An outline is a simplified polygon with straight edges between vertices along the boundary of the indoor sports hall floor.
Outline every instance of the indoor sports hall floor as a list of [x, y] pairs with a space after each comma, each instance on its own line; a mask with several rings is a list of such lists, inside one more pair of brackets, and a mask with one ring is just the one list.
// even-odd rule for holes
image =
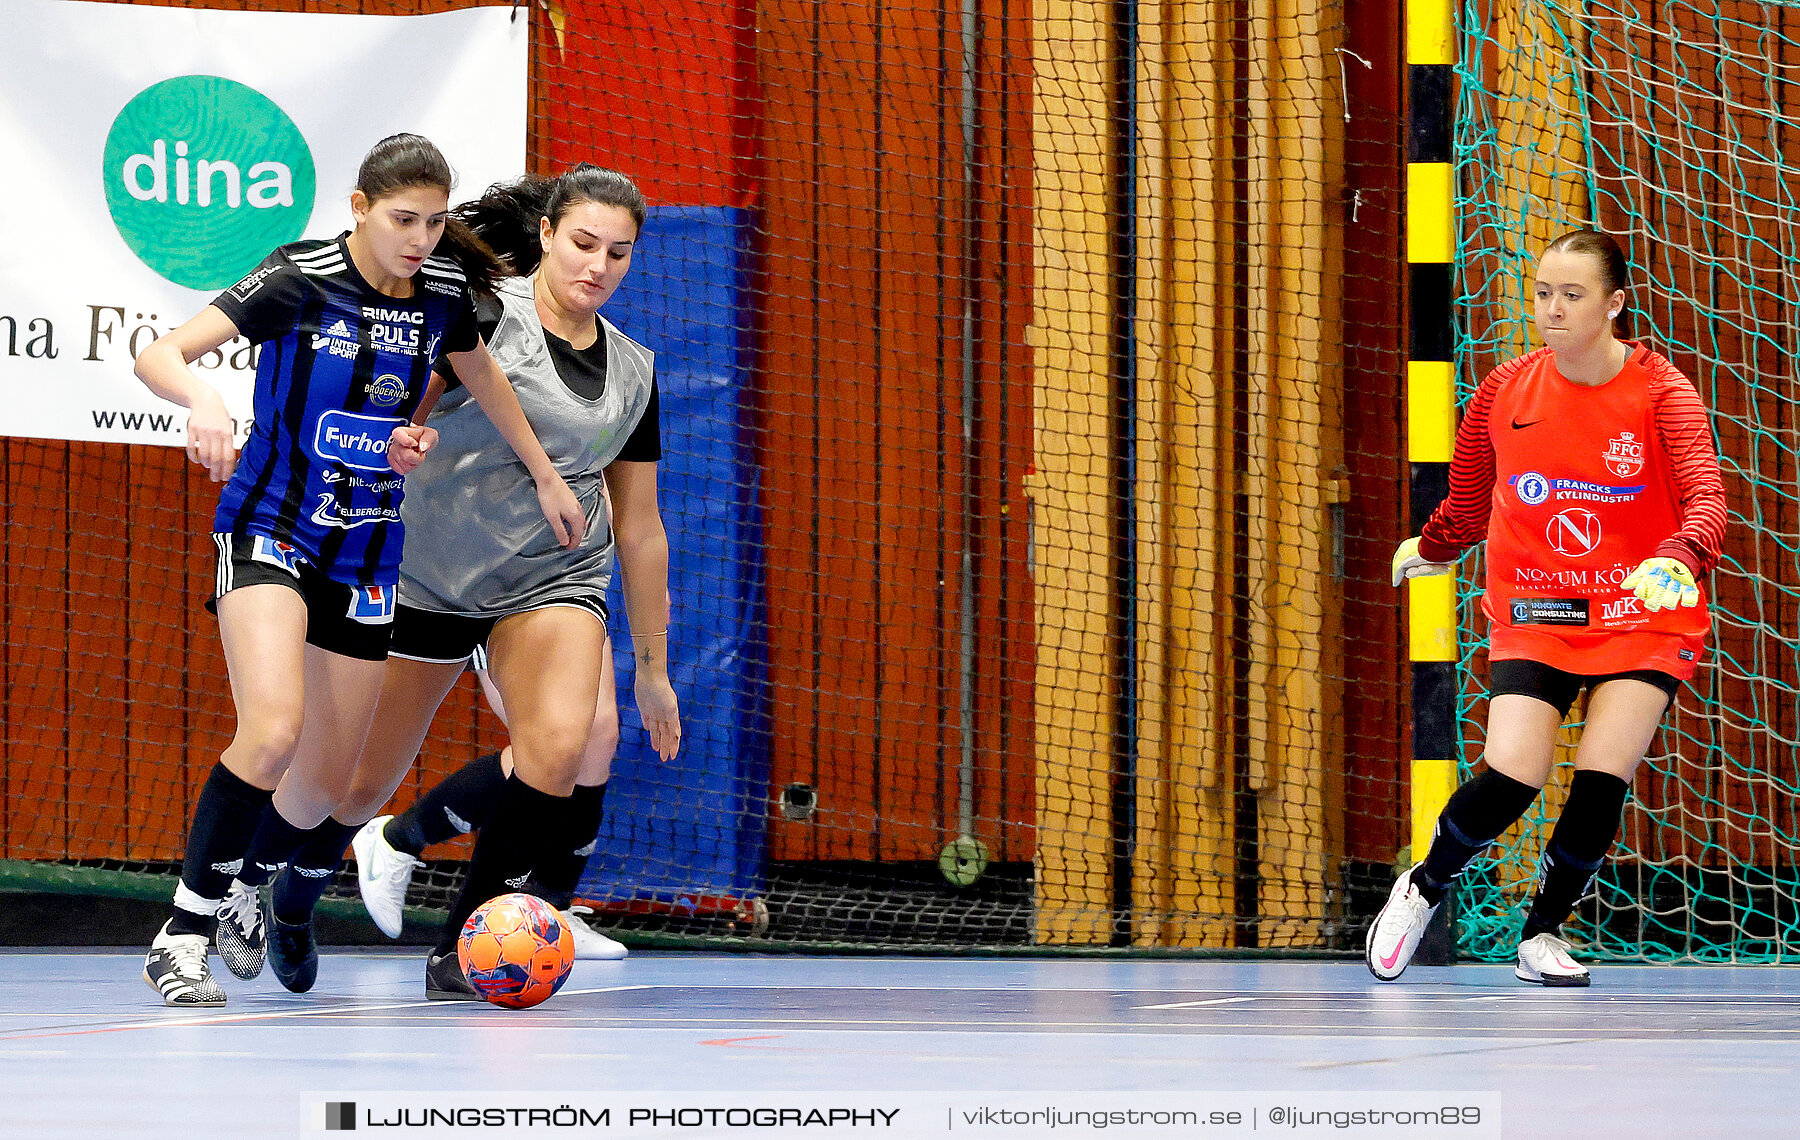
[[[141, 952], [0, 952], [0, 1137], [257, 1137], [317, 1134], [319, 1105], [381, 1090], [539, 1090], [547, 1106], [600, 1090], [819, 1092], [857, 1090], [1182, 1093], [1204, 1107], [1204, 1093], [1498, 1093], [1505, 1137], [1800, 1137], [1800, 968], [1597, 966], [1591, 990], [1548, 991], [1518, 983], [1505, 966], [1415, 967], [1400, 984], [1377, 984], [1358, 962], [896, 958], [639, 953], [620, 963], [580, 962], [563, 993], [532, 1012], [423, 1000], [418, 953], [327, 951], [315, 993], [289, 996], [267, 975], [249, 984], [222, 977], [231, 1004], [208, 1012], [165, 1009], [140, 979]], [[1401, 1136], [1496, 1135], [1476, 1129], [1345, 1130], [1333, 1134]]]

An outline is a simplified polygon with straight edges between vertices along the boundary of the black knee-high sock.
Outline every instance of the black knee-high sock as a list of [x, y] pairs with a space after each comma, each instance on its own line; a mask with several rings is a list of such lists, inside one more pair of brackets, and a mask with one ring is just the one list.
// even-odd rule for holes
[[1521, 782], [1488, 767], [1454, 791], [1439, 818], [1431, 846], [1413, 880], [1421, 895], [1434, 905], [1440, 902], [1466, 866], [1485, 850], [1530, 807], [1541, 789]]
[[300, 827], [287, 820], [272, 802], [265, 809], [246, 852], [243, 868], [236, 877], [238, 881], [250, 886], [260, 886], [268, 882], [288, 863], [307, 837], [308, 829]]
[[446, 777], [405, 811], [386, 824], [382, 832], [389, 843], [398, 850], [417, 857], [426, 847], [481, 828], [492, 811], [495, 800], [506, 779], [498, 751], [480, 756]]
[[496, 896], [524, 888], [545, 849], [546, 842], [568, 810], [570, 798], [554, 796], [531, 787], [514, 776], [505, 779], [486, 822], [478, 834], [468, 874], [446, 920], [435, 952], [441, 954], [452, 950], [467, 918], [481, 905]]
[[242, 860], [273, 792], [254, 787], [229, 771], [221, 762], [215, 764], [197, 800], [183, 859], [181, 882], [170, 916], [171, 934], [210, 934], [215, 912], [233, 876], [241, 869]]
[[346, 825], [329, 816], [325, 821], [308, 831], [301, 845], [293, 854], [286, 873], [275, 878], [271, 902], [276, 919], [291, 925], [299, 925], [310, 921], [314, 907], [334, 878], [350, 840], [359, 829], [359, 825]]
[[575, 786], [557, 836], [547, 837], [546, 852], [534, 869], [534, 876], [546, 899], [561, 911], [570, 906], [581, 875], [593, 850], [602, 819], [606, 784], [594, 786]]
[[1572, 779], [1569, 797], [1541, 857], [1538, 888], [1526, 920], [1521, 940], [1557, 931], [1583, 897], [1616, 838], [1630, 784], [1612, 774], [1591, 770], [1578, 770]]

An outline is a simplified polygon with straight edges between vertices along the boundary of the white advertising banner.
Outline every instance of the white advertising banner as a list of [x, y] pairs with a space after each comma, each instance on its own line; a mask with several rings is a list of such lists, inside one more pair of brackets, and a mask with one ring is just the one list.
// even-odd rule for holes
[[[279, 245], [306, 237], [330, 237], [352, 226], [348, 199], [361, 158], [377, 140], [397, 132], [421, 133], [440, 147], [459, 176], [453, 202], [525, 170], [528, 26], [506, 6], [406, 17], [217, 11], [54, 0], [5, 0], [0, 52], [0, 434], [24, 437], [182, 445], [186, 410], [156, 399], [132, 374], [133, 355], [157, 336], [187, 320]], [[240, 338], [195, 363], [198, 373], [221, 390], [243, 433], [249, 426], [255, 355]]]

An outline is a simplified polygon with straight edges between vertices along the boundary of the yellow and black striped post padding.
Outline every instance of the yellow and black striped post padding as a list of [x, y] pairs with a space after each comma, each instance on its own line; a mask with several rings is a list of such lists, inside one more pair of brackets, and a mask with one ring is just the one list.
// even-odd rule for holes
[[[1409, 116], [1406, 223], [1410, 342], [1406, 389], [1411, 531], [1415, 535], [1447, 494], [1454, 425], [1453, 261], [1455, 253], [1454, 178], [1452, 155], [1455, 43], [1453, 0], [1408, 0], [1406, 7], [1407, 85]], [[1409, 648], [1413, 680], [1412, 758], [1410, 771], [1412, 855], [1415, 861], [1424, 857], [1439, 813], [1457, 784], [1455, 576], [1411, 578]], [[1451, 905], [1442, 907], [1413, 959], [1417, 965], [1447, 964], [1455, 960]]]

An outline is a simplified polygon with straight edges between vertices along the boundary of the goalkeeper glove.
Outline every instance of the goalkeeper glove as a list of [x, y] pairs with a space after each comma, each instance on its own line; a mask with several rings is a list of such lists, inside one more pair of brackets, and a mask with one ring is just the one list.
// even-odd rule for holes
[[1392, 585], [1399, 587], [1405, 579], [1414, 577], [1450, 574], [1454, 565], [1427, 561], [1419, 553], [1420, 538], [1412, 537], [1400, 544], [1392, 558]]
[[1622, 588], [1633, 591], [1644, 604], [1646, 610], [1674, 609], [1678, 606], [1693, 607], [1699, 603], [1700, 593], [1692, 575], [1686, 566], [1677, 559], [1666, 557], [1653, 557], [1641, 563], [1622, 583]]

